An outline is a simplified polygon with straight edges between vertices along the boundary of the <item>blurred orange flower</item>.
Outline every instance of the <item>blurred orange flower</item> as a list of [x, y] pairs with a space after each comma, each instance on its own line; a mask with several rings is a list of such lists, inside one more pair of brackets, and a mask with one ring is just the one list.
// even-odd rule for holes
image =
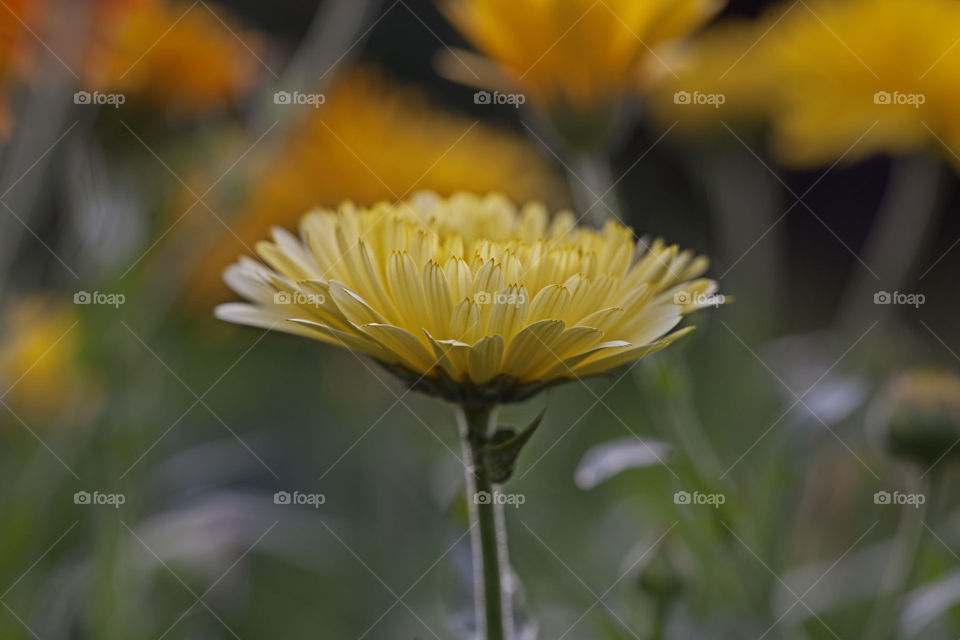
[[[259, 38], [221, 17], [205, 3], [169, 2], [165, 0], [92, 0], [86, 29], [81, 27], [86, 39], [78, 54], [80, 82], [84, 90], [121, 93], [128, 99], [154, 103], [193, 115], [227, 107], [252, 88], [263, 68], [259, 60], [263, 47]], [[12, 122], [8, 107], [8, 98], [17, 81], [29, 82], [34, 75], [36, 63], [49, 42], [52, 51], [69, 49], [68, 43], [58, 41], [58, 22], [78, 18], [67, 13], [78, 8], [56, 0], [5, 0], [0, 8], [0, 85], [4, 98], [0, 103], [0, 132], [8, 133]]]
[[347, 199], [364, 206], [383, 201], [397, 202], [418, 190], [431, 190], [443, 195], [465, 190], [481, 193], [499, 191], [517, 201], [540, 199], [555, 207], [566, 203], [563, 188], [534, 147], [511, 133], [435, 108], [415, 89], [401, 88], [384, 80], [376, 71], [357, 69], [334, 84], [325, 95], [325, 103], [316, 109], [309, 106], [285, 106], [280, 108], [305, 109], [304, 119], [261, 159], [259, 168], [238, 212], [229, 222], [232, 233], [223, 231], [215, 247], [204, 247], [204, 260], [196, 276], [194, 293], [205, 304], [227, 290], [218, 279], [223, 268], [248, 249], [240, 241], [250, 246], [269, 233], [272, 226], [293, 228], [305, 210], [318, 206], [334, 206]]
[[224, 20], [204, 3], [168, 2], [161, 0], [101, 0], [96, 8], [95, 26], [90, 49], [84, 68], [85, 83], [92, 89], [128, 93], [191, 113], [213, 110], [230, 104], [251, 87], [261, 70], [256, 51], [262, 47], [258, 39]]
[[40, 12], [40, 4], [34, 0], [6, 0], [0, 11], [0, 89], [4, 95], [0, 102], [0, 134], [7, 135], [12, 125], [12, 119], [7, 102], [7, 91], [17, 75], [22, 75], [27, 65], [31, 49], [38, 44], [36, 40], [24, 26], [30, 23], [35, 23]]

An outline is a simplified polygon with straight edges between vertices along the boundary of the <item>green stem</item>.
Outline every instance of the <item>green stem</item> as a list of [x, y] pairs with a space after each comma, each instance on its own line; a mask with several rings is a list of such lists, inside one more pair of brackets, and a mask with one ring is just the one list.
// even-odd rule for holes
[[869, 268], [857, 263], [838, 313], [840, 327], [860, 331], [866, 316], [875, 319], [890, 311], [890, 307], [871, 305], [873, 295], [879, 290], [894, 292], [905, 284], [913, 266], [933, 231], [932, 225], [940, 208], [939, 190], [944, 176], [938, 157], [927, 154], [903, 159], [894, 164], [888, 186], [877, 215], [861, 252], [862, 260]]
[[578, 214], [586, 216], [586, 220], [595, 227], [602, 227], [607, 219], [623, 220], [610, 165], [609, 159], [600, 152], [595, 153], [586, 153], [572, 158], [573, 166], [568, 172], [569, 182]]
[[[923, 531], [923, 524], [929, 504], [929, 500], [918, 507], [907, 505], [903, 505], [901, 518], [893, 544], [893, 548], [887, 569], [881, 580], [880, 592], [867, 626], [867, 632], [863, 637], [879, 640], [887, 640], [895, 637], [898, 616], [901, 609], [901, 601], [906, 591], [916, 563]], [[927, 480], [921, 480], [913, 490], [929, 498], [931, 483]]]
[[651, 631], [650, 640], [662, 640], [664, 636], [664, 631], [668, 613], [669, 601], [664, 599], [658, 599], [655, 606], [654, 618], [653, 623], [653, 627]]
[[506, 533], [503, 524], [503, 514], [498, 512], [499, 506], [494, 499], [494, 487], [483, 461], [482, 451], [494, 421], [494, 411], [490, 409], [471, 409], [459, 408], [458, 419], [465, 456], [467, 501], [472, 523], [471, 539], [473, 551], [475, 612], [480, 637], [490, 640], [505, 640], [507, 636], [504, 613], [510, 609], [502, 585], [502, 576], [506, 563]]

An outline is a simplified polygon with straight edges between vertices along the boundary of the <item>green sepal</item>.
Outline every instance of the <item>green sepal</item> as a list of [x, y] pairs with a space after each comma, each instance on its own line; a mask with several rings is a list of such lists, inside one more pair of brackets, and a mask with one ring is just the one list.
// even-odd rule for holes
[[507, 481], [513, 474], [517, 460], [521, 451], [530, 439], [539, 426], [546, 412], [546, 408], [539, 413], [527, 427], [518, 433], [514, 427], [508, 426], [500, 426], [483, 448], [483, 462], [491, 482], [495, 484], [501, 484]]

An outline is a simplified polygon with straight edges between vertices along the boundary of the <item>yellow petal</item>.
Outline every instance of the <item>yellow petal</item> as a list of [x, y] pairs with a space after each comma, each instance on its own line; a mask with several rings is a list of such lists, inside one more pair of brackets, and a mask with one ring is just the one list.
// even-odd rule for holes
[[570, 302], [571, 296], [569, 291], [561, 285], [553, 284], [545, 287], [536, 294], [530, 304], [527, 318], [529, 323], [544, 319], [562, 319]]
[[575, 374], [579, 377], [594, 375], [614, 368], [622, 364], [640, 359], [664, 348], [679, 338], [693, 330], [695, 327], [687, 327], [649, 344], [627, 348], [611, 355], [599, 357], [595, 359], [590, 359], [572, 368]]
[[415, 372], [426, 374], [433, 370], [437, 364], [436, 359], [423, 343], [412, 334], [404, 329], [392, 325], [380, 324], [368, 324], [361, 327], [362, 331], [388, 351], [395, 355], [406, 367]]
[[430, 344], [439, 366], [441, 367], [448, 377], [454, 380], [458, 380], [460, 376], [460, 372], [454, 363], [453, 359], [449, 357], [455, 346], [459, 344], [469, 349], [469, 345], [452, 341], [439, 342], [432, 337], [426, 330], [425, 334]]
[[622, 319], [625, 314], [624, 309], [619, 307], [611, 307], [591, 313], [579, 320], [576, 324], [595, 328], [606, 333], [609, 329], [617, 324]]
[[480, 336], [483, 327], [481, 312], [478, 304], [470, 299], [465, 299], [456, 305], [453, 310], [450, 322], [450, 337], [459, 340], [470, 343], [475, 342]]
[[619, 340], [613, 340], [598, 344], [587, 350], [578, 354], [569, 357], [547, 369], [546, 371], [539, 375], [539, 379], [546, 380], [550, 380], [558, 378], [572, 378], [579, 377], [575, 372], [576, 366], [587, 359], [602, 352], [631, 346], [630, 342]]
[[337, 307], [350, 322], [357, 326], [373, 323], [386, 324], [386, 319], [380, 314], [366, 301], [356, 293], [337, 281], [330, 281], [329, 286], [329, 292]]
[[402, 315], [399, 319], [404, 326], [416, 327], [418, 330], [423, 327], [426, 313], [420, 273], [411, 256], [405, 252], [396, 252], [391, 255], [387, 267], [387, 281], [390, 291], [390, 295]]
[[493, 306], [485, 330], [487, 334], [500, 335], [508, 342], [522, 326], [526, 318], [526, 311], [528, 304], [528, 295], [525, 288], [521, 287], [511, 286], [498, 291], [494, 296]]
[[542, 320], [528, 326], [519, 332], [510, 342], [504, 355], [501, 369], [504, 374], [523, 380], [529, 373], [537, 370], [548, 362], [558, 360], [554, 348], [554, 342], [564, 329], [564, 323], [559, 320]]
[[423, 288], [427, 314], [430, 320], [426, 328], [436, 333], [445, 334], [449, 329], [452, 308], [450, 294], [445, 274], [439, 264], [431, 260], [424, 266], [423, 275]]
[[293, 318], [288, 321], [312, 331], [317, 338], [329, 343], [344, 347], [393, 363], [399, 362], [378, 344], [370, 339], [353, 334], [337, 330], [328, 326], [307, 320]]
[[498, 335], [483, 338], [476, 342], [471, 349], [469, 357], [469, 370], [471, 380], [477, 384], [484, 384], [497, 375], [504, 350], [504, 339]]
[[446, 263], [444, 269], [450, 292], [451, 299], [456, 302], [473, 295], [473, 275], [467, 263], [460, 256], [450, 257]]

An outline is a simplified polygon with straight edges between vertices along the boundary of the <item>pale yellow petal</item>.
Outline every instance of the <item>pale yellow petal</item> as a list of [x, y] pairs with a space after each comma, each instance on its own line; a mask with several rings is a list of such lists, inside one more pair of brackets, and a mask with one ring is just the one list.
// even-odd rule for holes
[[388, 321], [366, 301], [356, 293], [337, 281], [330, 281], [329, 288], [330, 294], [338, 308], [349, 321], [357, 326], [373, 323], [384, 324]]
[[469, 357], [469, 370], [471, 380], [476, 384], [484, 384], [498, 374], [504, 350], [504, 339], [498, 335], [483, 338], [475, 343], [471, 349]]
[[609, 370], [626, 363], [634, 361], [663, 349], [679, 338], [693, 330], [695, 327], [686, 327], [660, 339], [652, 343], [640, 346], [625, 348], [613, 354], [589, 359], [582, 363], [573, 367], [574, 373], [579, 377], [594, 375]]
[[557, 284], [545, 286], [536, 294], [530, 304], [528, 314], [528, 322], [534, 322], [544, 319], [563, 319], [571, 299], [570, 293], [564, 286]]
[[520, 379], [524, 379], [531, 372], [536, 371], [548, 362], [557, 360], [554, 349], [554, 342], [560, 335], [565, 327], [561, 320], [542, 320], [528, 326], [519, 332], [510, 342], [503, 357], [502, 370], [506, 375]]
[[380, 324], [368, 324], [360, 327], [364, 333], [398, 358], [406, 367], [415, 372], [428, 374], [437, 364], [436, 359], [423, 343], [411, 333], [401, 328], [392, 325]]

